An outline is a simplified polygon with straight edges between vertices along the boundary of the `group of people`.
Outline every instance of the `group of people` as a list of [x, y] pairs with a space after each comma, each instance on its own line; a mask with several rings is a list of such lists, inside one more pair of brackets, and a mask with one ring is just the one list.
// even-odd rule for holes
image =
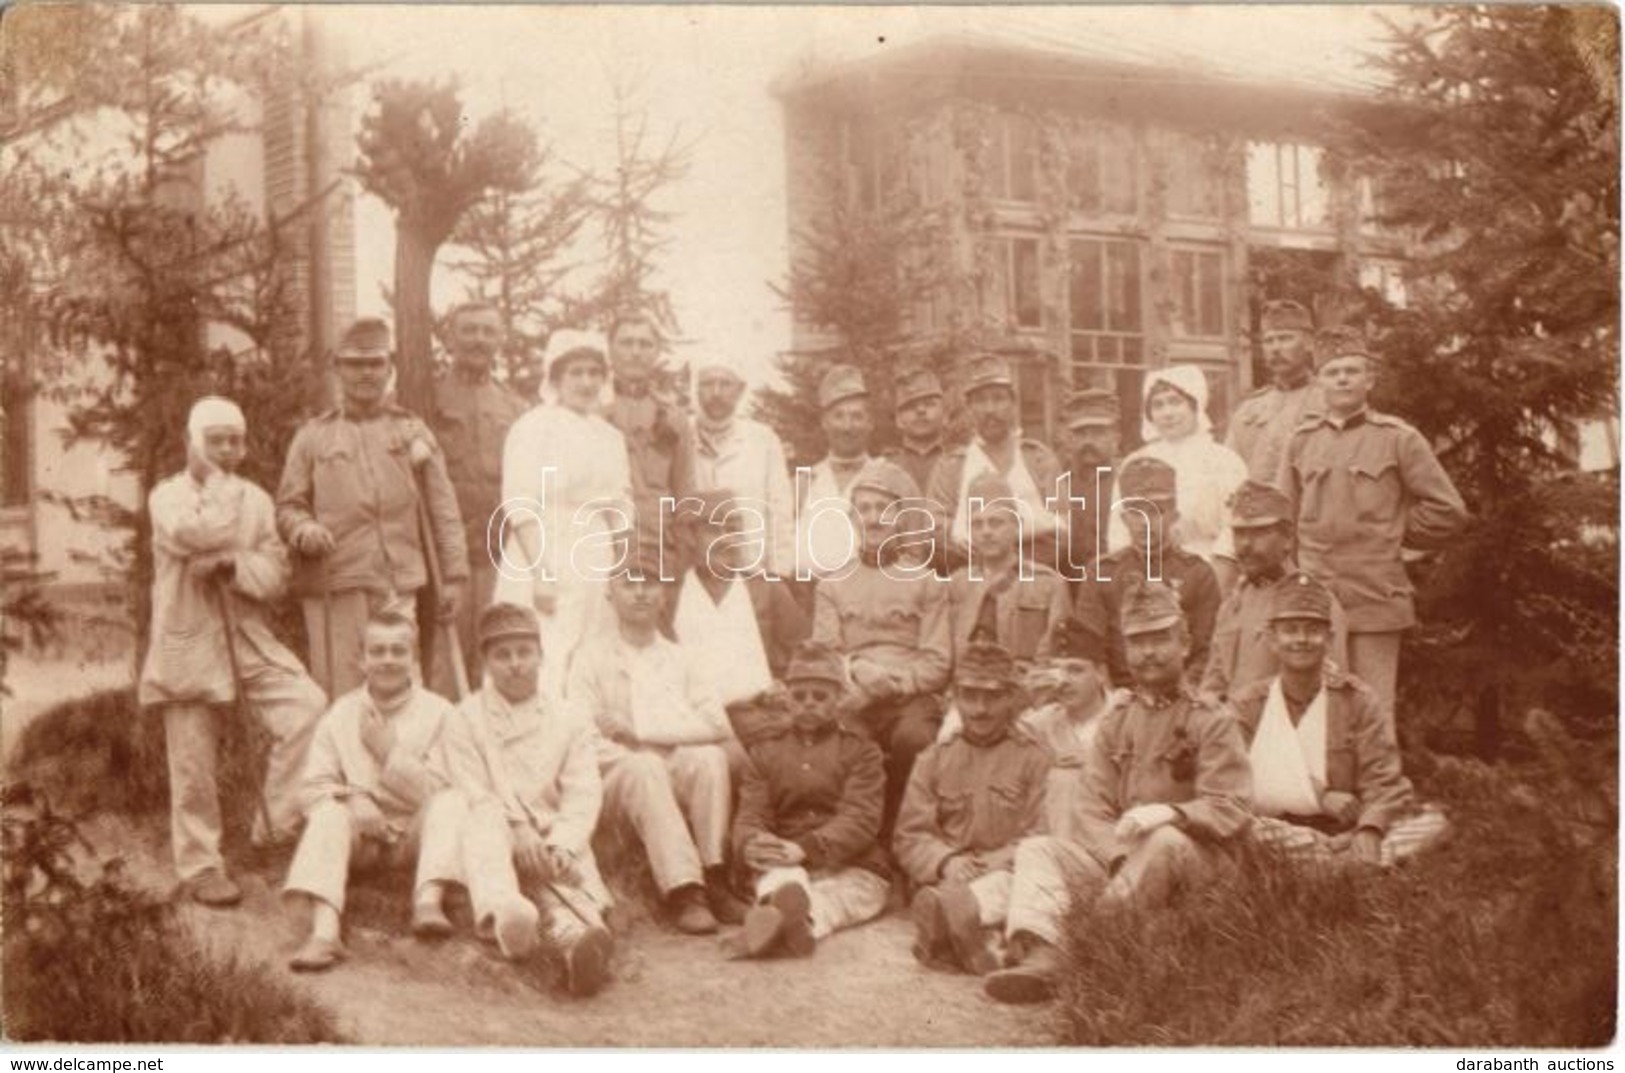
[[[830, 368], [818, 390], [828, 456], [792, 477], [777, 434], [738, 412], [746, 381], [729, 363], [700, 364], [693, 416], [656, 390], [660, 340], [653, 320], [626, 316], [607, 335], [560, 329], [547, 342], [547, 401], [521, 401], [494, 372], [504, 339], [497, 309], [475, 302], [451, 310], [442, 329], [451, 362], [422, 418], [393, 403], [390, 329], [376, 318], [354, 323], [334, 353], [340, 403], [296, 432], [275, 498], [236, 474], [246, 451], [247, 417], [227, 398], [200, 399], [189, 414], [186, 469], [153, 489], [154, 629], [138, 692], [166, 725], [175, 867], [195, 901], [229, 907], [242, 897], [224, 864], [215, 769], [219, 708], [251, 709], [271, 739], [252, 839], [294, 848], [284, 892], [308, 908], [310, 929], [290, 966], [319, 971], [340, 962], [346, 884], [360, 869], [412, 868], [412, 932], [427, 939], [451, 934], [446, 888], [466, 887], [477, 934], [515, 961], [552, 949], [574, 994], [594, 994], [609, 978], [611, 899], [593, 849], [642, 849], [671, 926], [696, 936], [720, 931], [731, 957], [806, 956], [825, 935], [881, 916], [897, 889], [912, 906], [917, 959], [982, 975], [995, 999], [1033, 1002], [1054, 992], [1067, 907], [1078, 897], [1151, 904], [1228, 866], [1243, 837], [1306, 860], [1391, 863], [1436, 840], [1446, 821], [1417, 800], [1401, 770], [1393, 706], [1400, 636], [1415, 621], [1405, 560], [1449, 540], [1467, 520], [1464, 505], [1420, 433], [1367, 405], [1376, 363], [1357, 334], [1316, 333], [1304, 308], [1281, 301], [1265, 309], [1263, 343], [1273, 382], [1245, 399], [1215, 442], [1203, 372], [1187, 365], [1146, 372], [1142, 447], [1120, 458], [1118, 394], [1084, 389], [1067, 400], [1068, 457], [1023, 434], [1014, 376], [999, 354], [965, 355], [963, 399], [974, 433], [963, 445], [945, 444], [945, 391], [932, 371], [906, 368], [892, 382], [900, 443], [876, 455], [869, 385], [855, 367]], [[269, 629], [270, 606], [290, 589], [302, 602], [309, 658], [302, 662]]]

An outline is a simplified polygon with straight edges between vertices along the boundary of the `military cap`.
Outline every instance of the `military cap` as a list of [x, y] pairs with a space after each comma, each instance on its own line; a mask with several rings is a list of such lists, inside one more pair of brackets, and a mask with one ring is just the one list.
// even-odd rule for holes
[[970, 357], [965, 391], [967, 394], [981, 388], [991, 386], [1001, 386], [1014, 389], [1015, 383], [1009, 362], [1001, 355], [994, 353], [980, 353]]
[[1261, 318], [1261, 327], [1264, 332], [1294, 330], [1309, 333], [1314, 331], [1312, 318], [1308, 310], [1298, 303], [1290, 300], [1272, 300], [1265, 304]]
[[809, 641], [799, 644], [793, 654], [783, 678], [785, 682], [804, 680], [820, 680], [845, 686], [846, 678], [843, 658], [838, 651], [823, 643]]
[[593, 360], [603, 369], [607, 370], [607, 346], [601, 333], [595, 332], [561, 328], [552, 332], [549, 336], [544, 357], [550, 381], [556, 382], [567, 366], [577, 359]]
[[1249, 478], [1239, 486], [1233, 496], [1231, 506], [1231, 525], [1233, 529], [1265, 528], [1293, 520], [1291, 502], [1288, 496], [1272, 485]]
[[1073, 392], [1066, 402], [1067, 427], [1071, 429], [1095, 426], [1115, 426], [1119, 420], [1119, 402], [1116, 393], [1106, 389], [1086, 389]]
[[482, 649], [500, 638], [528, 637], [540, 643], [541, 639], [539, 623], [535, 612], [529, 608], [509, 603], [494, 603], [483, 609], [479, 615], [477, 631], [479, 645]]
[[916, 368], [906, 371], [900, 375], [896, 383], [895, 394], [895, 406], [899, 409], [919, 400], [932, 397], [941, 397], [944, 393], [939, 380], [929, 369]]
[[1332, 595], [1327, 587], [1305, 571], [1296, 571], [1285, 578], [1274, 588], [1274, 603], [1269, 622], [1288, 619], [1311, 619], [1329, 623], [1331, 619]]
[[339, 359], [348, 356], [378, 356], [389, 357], [391, 353], [391, 335], [389, 326], [383, 319], [375, 317], [359, 318], [349, 326], [340, 338], [335, 354]]
[[1121, 632], [1125, 637], [1167, 629], [1183, 621], [1183, 614], [1177, 592], [1166, 583], [1148, 581], [1133, 587], [1127, 594], [1121, 608]]
[[1333, 358], [1358, 355], [1369, 360], [1373, 358], [1363, 332], [1352, 326], [1335, 326], [1323, 330], [1316, 336], [1313, 348], [1314, 363], [1317, 368]]
[[977, 688], [1004, 688], [1018, 685], [1019, 677], [1014, 658], [1007, 649], [996, 643], [985, 641], [971, 641], [963, 650], [956, 663], [954, 679], [956, 685]]
[[819, 406], [825, 410], [843, 401], [853, 398], [867, 398], [868, 390], [861, 370], [851, 365], [837, 365], [829, 370], [824, 376], [819, 387]]
[[1177, 500], [1177, 478], [1175, 470], [1165, 462], [1148, 456], [1142, 456], [1131, 460], [1124, 466], [1118, 477], [1118, 491], [1123, 498], [1138, 498], [1155, 501], [1173, 502]]
[[905, 469], [890, 461], [882, 458], [872, 460], [866, 464], [853, 481], [849, 494], [855, 493], [861, 488], [880, 492], [895, 500], [917, 499], [921, 494], [917, 484]]

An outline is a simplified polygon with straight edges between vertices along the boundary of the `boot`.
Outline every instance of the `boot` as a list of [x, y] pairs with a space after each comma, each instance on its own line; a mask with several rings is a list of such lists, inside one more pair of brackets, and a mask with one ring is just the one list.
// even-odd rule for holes
[[572, 996], [587, 997], [598, 993], [609, 980], [612, 940], [609, 932], [601, 927], [593, 927], [572, 944], [566, 956], [567, 987]]
[[718, 865], [705, 869], [705, 890], [708, 906], [715, 919], [722, 924], [737, 925], [744, 921], [746, 906], [733, 895], [728, 882], [726, 867]]
[[440, 887], [436, 884], [429, 884], [414, 902], [411, 924], [411, 934], [420, 939], [442, 939], [451, 935], [454, 928], [444, 912]]
[[535, 951], [538, 941], [539, 911], [533, 903], [521, 896], [514, 896], [503, 901], [492, 914], [492, 930], [495, 941], [504, 958], [510, 961], [521, 961], [526, 959]]
[[213, 908], [228, 908], [236, 905], [241, 901], [242, 895], [241, 889], [222, 869], [209, 868], [192, 879], [188, 884], [188, 892], [191, 899], [199, 904]]
[[950, 944], [961, 968], [973, 975], [984, 976], [999, 967], [987, 943], [985, 930], [980, 919], [980, 908], [968, 886], [956, 883], [943, 885], [940, 890], [940, 902]]
[[666, 898], [666, 907], [673, 924], [678, 930], [687, 934], [714, 934], [718, 929], [718, 922], [707, 903], [706, 890], [700, 884], [687, 884], [670, 892]]
[[1044, 1002], [1053, 998], [1066, 968], [1065, 956], [1053, 944], [1022, 931], [1014, 939], [1016, 949], [1021, 951], [1007, 968], [988, 974], [984, 985], [986, 993], [997, 1001], [1016, 1004]]
[[951, 948], [947, 924], [943, 911], [938, 890], [934, 887], [925, 887], [916, 892], [911, 905], [911, 910], [915, 931], [912, 952], [917, 961], [925, 966], [951, 964]]

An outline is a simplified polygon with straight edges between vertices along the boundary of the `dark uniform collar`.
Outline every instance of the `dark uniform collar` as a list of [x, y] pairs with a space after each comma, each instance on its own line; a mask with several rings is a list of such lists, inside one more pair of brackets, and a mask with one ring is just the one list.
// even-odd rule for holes
[[1370, 407], [1362, 407], [1359, 411], [1344, 418], [1337, 418], [1328, 413], [1321, 418], [1325, 423], [1340, 430], [1346, 430], [1358, 427], [1370, 421], [1371, 415]]

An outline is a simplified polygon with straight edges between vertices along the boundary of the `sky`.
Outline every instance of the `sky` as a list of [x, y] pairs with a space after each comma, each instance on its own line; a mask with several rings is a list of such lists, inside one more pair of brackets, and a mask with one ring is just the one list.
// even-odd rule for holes
[[[1359, 60], [1383, 32], [1375, 12], [1400, 15], [1403, 9], [1354, 6], [1185, 6], [1031, 8], [522, 6], [333, 6], [319, 8], [319, 17], [351, 65], [379, 65], [377, 77], [458, 78], [472, 120], [506, 105], [532, 121], [541, 139], [572, 164], [601, 169], [612, 157], [612, 86], [617, 78], [634, 82], [656, 136], [673, 132], [693, 146], [691, 171], [658, 207], [674, 212], [671, 248], [656, 282], [670, 290], [683, 334], [678, 360], [712, 354], [737, 361], [757, 383], [770, 375], [772, 357], [790, 344], [789, 316], [769, 285], [785, 276], [787, 243], [784, 195], [784, 151], [779, 104], [768, 88], [775, 79], [806, 67], [896, 49], [939, 34], [991, 31], [1041, 42], [1086, 42], [1136, 59], [1224, 67], [1266, 79], [1314, 78], [1348, 86], [1367, 79]], [[383, 313], [379, 287], [392, 277], [393, 229], [388, 208], [364, 193], [358, 200], [359, 310]], [[461, 297], [460, 282], [442, 269], [435, 280], [437, 308]], [[364, 92], [354, 101], [357, 117], [369, 102]]]

